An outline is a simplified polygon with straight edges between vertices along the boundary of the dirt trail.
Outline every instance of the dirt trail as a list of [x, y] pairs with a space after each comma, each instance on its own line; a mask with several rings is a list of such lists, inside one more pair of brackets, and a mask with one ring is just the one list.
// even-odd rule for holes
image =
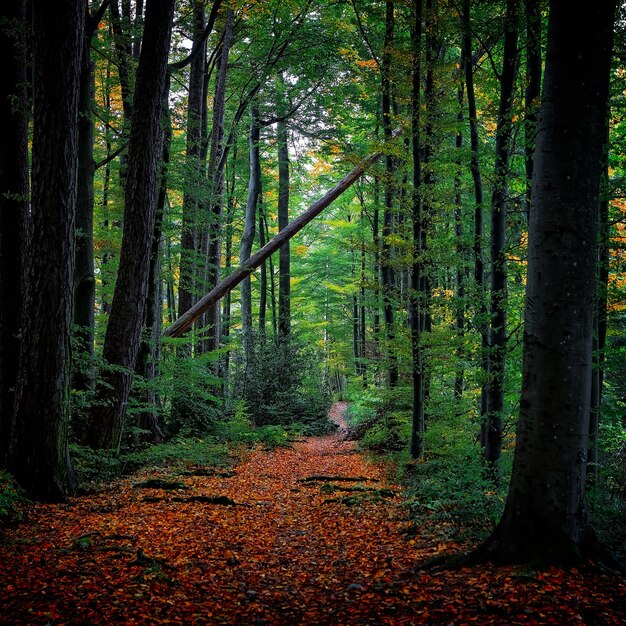
[[[619, 623], [619, 605], [625, 598], [624, 585], [613, 584], [608, 593], [585, 598], [576, 590], [598, 582], [576, 572], [565, 579], [559, 569], [541, 579], [515, 580], [511, 570], [476, 568], [438, 574], [412, 574], [413, 565], [443, 548], [425, 537], [409, 538], [402, 533], [407, 519], [397, 486], [388, 484], [385, 469], [355, 452], [354, 443], [341, 440], [346, 426], [341, 416], [346, 404], [335, 404], [330, 417], [341, 426], [334, 435], [307, 439], [289, 448], [252, 452], [231, 477], [168, 477], [184, 481], [189, 489], [178, 492], [135, 489], [137, 479], [121, 482], [107, 493], [74, 499], [69, 505], [33, 506], [28, 522], [6, 532], [0, 543], [0, 623], [23, 624], [329, 624], [452, 624], [476, 621], [482, 624], [523, 624], [540, 622], [557, 614], [556, 623], [584, 623], [585, 612], [605, 618], [594, 623]], [[173, 497], [195, 496], [228, 496], [241, 506], [172, 501]], [[359, 481], [304, 480], [313, 476], [338, 476]], [[570, 608], [555, 598], [560, 591], [574, 599]], [[157, 502], [144, 502], [147, 492], [165, 499]]]

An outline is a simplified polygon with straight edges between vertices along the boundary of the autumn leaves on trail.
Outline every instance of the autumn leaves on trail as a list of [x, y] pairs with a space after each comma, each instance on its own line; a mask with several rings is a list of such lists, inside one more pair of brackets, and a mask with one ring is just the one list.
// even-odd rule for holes
[[0, 622], [20, 624], [158, 624], [441, 624], [474, 622], [483, 624], [576, 623], [619, 624], [623, 616], [618, 608], [626, 603], [625, 584], [588, 572], [552, 570], [542, 573], [509, 569], [469, 568], [451, 572], [419, 573], [415, 566], [444, 548], [425, 527], [419, 536], [407, 535], [407, 518], [398, 486], [389, 484], [384, 468], [365, 459], [344, 436], [347, 428], [340, 414], [345, 405], [335, 404], [331, 413], [340, 434], [298, 441], [290, 448], [251, 452], [233, 472], [196, 470], [180, 475], [145, 472], [96, 495], [77, 498], [66, 505], [37, 505], [28, 510], [26, 521], [0, 536]]

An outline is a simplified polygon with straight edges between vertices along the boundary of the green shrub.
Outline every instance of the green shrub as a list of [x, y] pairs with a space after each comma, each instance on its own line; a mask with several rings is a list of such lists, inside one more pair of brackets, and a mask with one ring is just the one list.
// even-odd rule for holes
[[17, 484], [12, 476], [7, 472], [0, 469], [0, 522], [6, 522], [21, 518], [19, 505], [25, 501], [21, 488]]
[[236, 356], [233, 363], [233, 389], [235, 393], [235, 400], [243, 400], [248, 408], [253, 423], [257, 426], [277, 425], [287, 427], [300, 424], [305, 434], [321, 434], [333, 428], [328, 424], [327, 415], [331, 402], [330, 392], [322, 386], [317, 357], [310, 349], [306, 349], [297, 336], [292, 336], [288, 342], [276, 343], [257, 336], [254, 342], [254, 349], [247, 364], [243, 363], [240, 356]]

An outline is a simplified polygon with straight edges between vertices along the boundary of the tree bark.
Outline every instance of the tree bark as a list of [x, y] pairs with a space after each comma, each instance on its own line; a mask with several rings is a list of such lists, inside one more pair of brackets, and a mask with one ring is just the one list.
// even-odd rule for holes
[[[73, 388], [80, 391], [92, 390], [95, 383], [95, 368], [93, 363], [94, 347], [94, 330], [95, 284], [93, 231], [95, 162], [93, 157], [94, 137], [93, 107], [95, 86], [94, 67], [91, 58], [91, 47], [94, 35], [97, 31], [99, 15], [92, 16], [87, 10], [81, 65], [79, 103], [78, 170], [76, 217], [76, 249], [75, 254], [73, 326], [75, 345], [79, 352], [83, 354], [80, 371], [75, 369], [72, 382]], [[99, 12], [105, 7], [104, 3]]]
[[26, 18], [25, 1], [2, 3], [0, 11], [0, 100], [0, 205], [0, 312], [0, 466], [2, 466], [9, 446], [9, 437], [14, 414], [15, 390], [18, 371], [24, 292], [24, 266], [28, 235], [28, 111], [26, 57]]
[[[283, 101], [284, 97], [282, 92], [279, 96], [277, 131], [278, 157], [278, 227], [280, 232], [288, 225], [289, 221], [290, 172], [287, 125], [284, 116], [287, 108]], [[279, 257], [279, 293], [278, 316], [278, 339], [288, 341], [290, 335], [291, 321], [290, 298], [290, 283], [291, 279], [290, 264], [290, 251], [289, 240], [280, 248]], [[280, 76], [278, 84], [279, 89], [284, 89], [284, 82]]]
[[69, 412], [70, 340], [72, 314], [72, 294], [75, 242], [75, 214], [77, 191], [77, 160], [79, 83], [86, 4], [85, 0], [69, 1], [59, 5], [42, 0], [32, 2], [33, 20], [33, 103], [32, 193], [31, 204], [33, 231], [28, 257], [23, 337], [15, 396], [15, 420], [9, 454], [9, 468], [30, 497], [44, 501], [64, 501], [73, 482], [67, 447]]
[[[395, 339], [394, 322], [394, 308], [393, 295], [395, 280], [392, 262], [392, 248], [389, 240], [393, 230], [394, 176], [394, 159], [388, 149], [385, 156], [384, 203], [381, 249], [381, 273], [382, 283], [383, 309], [387, 339], [388, 369], [388, 379], [390, 388], [398, 385], [398, 366], [394, 343]], [[381, 70], [382, 86], [382, 115], [383, 135], [386, 143], [390, 141], [392, 133], [391, 112], [391, 49], [394, 38], [394, 7], [393, 0], [386, 0], [384, 49], [382, 56]]]
[[412, 55], [411, 82], [412, 86], [411, 103], [412, 148], [413, 170], [412, 227], [413, 262], [411, 272], [411, 293], [410, 297], [411, 313], [410, 319], [412, 364], [412, 409], [411, 454], [412, 458], [420, 458], [423, 454], [423, 437], [425, 430], [423, 363], [423, 352], [421, 342], [421, 329], [422, 307], [424, 295], [420, 290], [423, 285], [422, 270], [424, 240], [421, 189], [422, 176], [421, 159], [420, 114], [420, 100], [422, 37], [422, 0], [417, 0], [414, 5], [414, 14], [412, 28]]
[[154, 232], [158, 187], [159, 160], [162, 156], [162, 118], [163, 94], [166, 84], [166, 71], [174, 7], [174, 0], [147, 0], [144, 36], [138, 69], [129, 150], [128, 168], [125, 193], [124, 229], [118, 277], [104, 343], [103, 358], [107, 366], [96, 389], [96, 404], [92, 413], [87, 435], [88, 444], [94, 448], [119, 449], [126, 407], [140, 343], [148, 287], [151, 247]]
[[184, 313], [193, 305], [198, 289], [197, 280], [200, 268], [200, 251], [196, 245], [198, 224], [205, 164], [201, 154], [205, 131], [203, 121], [207, 107], [205, 90], [206, 52], [206, 40], [203, 36], [205, 27], [204, 3], [194, 0], [193, 4], [194, 18], [194, 33], [193, 46], [197, 47], [201, 39], [204, 43], [199, 45], [199, 49], [190, 66], [187, 116], [186, 159], [186, 187], [183, 195], [180, 272], [179, 289], [179, 313]]
[[588, 6], [583, 13], [573, 12], [567, 3], [554, 0], [550, 4], [546, 64], [535, 155], [530, 219], [528, 273], [525, 320], [522, 395], [512, 478], [503, 516], [495, 531], [476, 556], [503, 562], [540, 560], [567, 563], [584, 560], [594, 548], [595, 538], [587, 519], [585, 496], [586, 462], [588, 448], [593, 304], [595, 295], [597, 210], [602, 163], [615, 4], [607, 1]]
[[[209, 213], [210, 221], [206, 238], [206, 285], [211, 287], [218, 284], [220, 273], [222, 226], [223, 188], [223, 168], [219, 166], [224, 150], [223, 142], [225, 111], [226, 85], [228, 70], [228, 62], [234, 22], [234, 16], [233, 11], [229, 9], [217, 66], [217, 75], [213, 105], [213, 112], [208, 169], [209, 185]], [[207, 309], [204, 320], [204, 324], [207, 328], [206, 340], [201, 347], [202, 350], [218, 350], [220, 341], [219, 316], [219, 307], [214, 306]]]
[[[244, 265], [250, 257], [255, 235], [257, 205], [260, 189], [260, 161], [259, 146], [260, 134], [258, 105], [253, 103], [250, 110], [249, 159], [250, 174], [245, 212], [244, 229], [242, 236], [240, 250], [240, 264]], [[252, 355], [253, 343], [252, 300], [250, 276], [248, 276], [241, 282], [241, 305], [243, 349], [245, 366], [249, 363]]]
[[491, 301], [490, 305], [489, 354], [490, 368], [488, 386], [486, 433], [484, 453], [486, 462], [493, 468], [501, 456], [502, 445], [506, 356], [506, 309], [507, 295], [506, 230], [510, 149], [512, 125], [512, 115], [515, 81], [517, 73], [518, 0], [507, 0], [502, 73], [500, 79], [500, 97], [496, 133], [494, 184], [491, 202]]
[[[485, 283], [483, 249], [483, 208], [484, 198], [479, 156], [479, 143], [477, 114], [474, 85], [472, 55], [471, 18], [470, 12], [471, 6], [471, 0], [464, 0], [462, 17], [463, 25], [463, 43], [462, 48], [467, 96], [470, 137], [470, 169], [472, 177], [475, 197], [474, 214], [473, 252], [474, 262], [474, 279], [478, 312], [476, 316], [476, 324], [481, 336], [480, 364], [484, 381], [481, 386], [480, 411], [481, 423], [485, 423], [488, 409], [487, 398], [487, 385], [486, 380], [489, 374], [488, 351], [488, 317], [485, 296]], [[481, 428], [481, 442], [484, 446], [484, 438], [485, 428]]]

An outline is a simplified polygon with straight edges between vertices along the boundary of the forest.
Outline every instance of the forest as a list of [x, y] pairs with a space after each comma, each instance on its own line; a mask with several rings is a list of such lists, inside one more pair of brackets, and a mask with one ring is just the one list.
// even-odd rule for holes
[[561, 0], [15, 0], [0, 6], [0, 552], [0, 620], [10, 623], [412, 624], [417, 623], [624, 623], [626, 616], [626, 189], [626, 5], [607, 0], [578, 11]]

